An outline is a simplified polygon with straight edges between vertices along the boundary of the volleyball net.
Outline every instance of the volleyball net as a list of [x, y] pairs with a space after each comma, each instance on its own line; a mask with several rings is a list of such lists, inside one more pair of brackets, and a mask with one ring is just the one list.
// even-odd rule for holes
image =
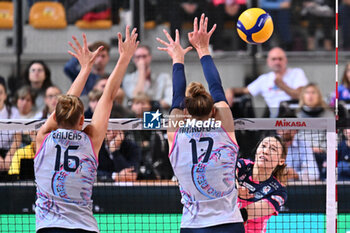
[[[169, 121], [159, 119], [159, 125], [150, 125], [143, 119], [110, 119], [107, 135], [99, 155], [99, 167], [93, 190], [93, 211], [101, 232], [179, 232], [182, 212], [181, 196], [176, 178], [173, 173], [168, 157], [169, 146], [165, 129]], [[288, 197], [281, 200], [280, 195], [269, 195], [270, 208], [278, 208], [267, 222], [267, 232], [337, 232], [350, 232], [350, 214], [349, 187], [343, 169], [337, 180], [336, 157], [336, 135], [334, 119], [258, 119], [249, 119], [241, 118], [235, 120], [235, 132], [240, 149], [239, 158], [246, 162], [255, 161], [257, 144], [265, 137], [277, 135], [285, 141], [288, 151], [286, 158], [287, 170], [283, 183]], [[3, 159], [10, 153], [14, 154], [11, 160], [2, 160], [0, 190], [0, 232], [35, 232], [35, 215], [34, 211], [36, 195], [33, 166], [34, 150], [33, 145], [37, 131], [45, 121], [3, 120], [0, 122], [1, 138], [1, 155]], [[258, 200], [263, 196], [271, 194], [277, 183], [270, 182], [256, 190], [243, 182], [237, 182], [237, 187], [243, 186], [249, 190], [248, 195], [252, 195]], [[208, 151], [208, 141], [196, 144], [198, 151]], [[346, 140], [346, 131], [339, 140]], [[203, 162], [203, 156], [199, 155], [199, 162]], [[257, 215], [262, 210], [256, 209]], [[260, 158], [268, 161], [270, 158]], [[215, 190], [215, 183], [211, 189]], [[346, 167], [345, 162], [341, 167]], [[206, 192], [211, 192], [209, 187]]]

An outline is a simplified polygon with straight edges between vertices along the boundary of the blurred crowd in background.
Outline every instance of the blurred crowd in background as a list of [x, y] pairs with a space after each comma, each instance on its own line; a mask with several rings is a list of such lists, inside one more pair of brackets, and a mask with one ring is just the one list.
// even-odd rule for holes
[[[262, 45], [269, 54], [266, 61], [271, 72], [263, 74], [245, 88], [237, 88], [233, 87], [226, 90], [226, 96], [235, 117], [256, 118], [251, 96], [262, 95], [266, 103], [266, 110], [263, 117], [334, 117], [335, 93], [329, 93], [330, 99], [322, 95], [317, 83], [310, 83], [302, 69], [288, 67], [288, 60], [285, 51], [293, 51], [334, 50], [335, 3], [331, 0], [302, 1], [298, 0], [260, 0], [257, 5], [265, 10], [273, 17], [276, 34], [269, 42]], [[100, 150], [99, 157], [98, 180], [103, 181], [129, 181], [147, 179], [172, 179], [173, 173], [167, 157], [169, 148], [164, 131], [108, 131], [105, 141]], [[204, 12], [218, 25], [212, 41], [212, 51], [245, 50], [247, 45], [241, 40], [235, 40], [233, 45], [231, 37], [239, 16], [250, 3], [245, 0], [174, 0], [170, 1], [154, 0], [144, 0], [144, 28], [150, 30], [161, 24], [167, 24], [172, 35], [177, 27], [182, 32], [190, 29], [187, 24]], [[52, 82], [50, 67], [42, 60], [33, 60], [28, 64], [20, 78], [0, 77], [0, 119], [46, 119], [55, 109], [58, 95], [62, 93], [61, 89]], [[171, 74], [153, 72], [152, 67], [152, 49], [146, 45], [141, 45], [136, 51], [133, 58], [135, 70], [125, 76], [110, 118], [142, 118], [144, 112], [160, 110], [165, 114], [170, 108], [172, 96], [172, 85]], [[324, 180], [326, 172], [326, 131], [304, 131], [288, 130], [274, 133], [282, 136], [289, 148], [287, 160], [288, 166], [294, 170], [292, 180]], [[62, 0], [57, 2], [61, 3], [65, 10], [68, 24], [74, 24], [79, 20], [90, 22], [97, 20], [110, 20], [112, 24], [128, 23], [133, 17], [135, 22], [139, 22], [140, 13], [131, 16], [130, 12], [141, 6], [131, 6], [130, 1], [88, 0]], [[24, 167], [25, 161], [33, 159], [35, 149], [34, 132], [22, 132], [2, 131], [0, 136], [0, 180], [16, 180], [29, 178], [21, 174], [26, 172]], [[104, 49], [97, 58], [82, 95], [86, 111], [85, 118], [91, 118], [109, 76], [105, 69], [110, 59], [110, 46], [106, 42], [98, 41], [89, 45], [92, 51], [103, 45]], [[341, 132], [339, 138], [339, 173], [344, 180], [350, 180], [350, 134], [347, 129]], [[350, 62], [342, 73], [341, 84], [338, 89], [340, 117], [348, 117], [348, 110], [347, 106], [350, 101]], [[350, 0], [343, 0], [340, 4], [341, 47], [345, 50], [350, 50]], [[265, 132], [251, 131], [239, 131], [237, 135], [242, 157], [252, 158], [254, 146]], [[79, 62], [72, 57], [62, 68], [68, 79], [73, 81], [79, 72]], [[41, 1], [27, 0], [29, 9]]]

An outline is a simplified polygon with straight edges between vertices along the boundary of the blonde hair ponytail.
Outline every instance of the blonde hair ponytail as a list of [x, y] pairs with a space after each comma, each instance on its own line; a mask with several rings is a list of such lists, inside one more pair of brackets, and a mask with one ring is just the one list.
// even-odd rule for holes
[[78, 97], [71, 95], [61, 95], [58, 97], [58, 101], [56, 107], [56, 120], [58, 125], [64, 127], [71, 127], [75, 126], [78, 122], [81, 116], [84, 112], [84, 107], [82, 102]]

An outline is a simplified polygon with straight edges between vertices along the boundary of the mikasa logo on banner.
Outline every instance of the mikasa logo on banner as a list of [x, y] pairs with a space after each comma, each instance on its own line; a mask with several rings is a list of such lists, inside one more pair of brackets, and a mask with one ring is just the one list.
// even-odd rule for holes
[[303, 121], [294, 121], [290, 122], [292, 121], [282, 120], [277, 120], [275, 124], [275, 127], [306, 127], [306, 123]]

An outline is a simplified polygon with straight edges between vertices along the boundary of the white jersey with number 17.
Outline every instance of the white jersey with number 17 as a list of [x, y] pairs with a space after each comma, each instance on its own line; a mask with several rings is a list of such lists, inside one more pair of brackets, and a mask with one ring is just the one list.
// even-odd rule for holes
[[243, 222], [240, 212], [237, 206], [237, 191], [235, 187], [235, 169], [238, 151], [238, 147], [231, 139], [227, 133], [223, 128], [204, 128], [184, 127], [178, 129], [175, 135], [172, 149], [169, 155], [169, 158], [176, 176], [179, 181], [180, 190], [182, 197], [181, 201], [184, 206], [181, 227], [184, 228], [200, 228], [230, 223]]

